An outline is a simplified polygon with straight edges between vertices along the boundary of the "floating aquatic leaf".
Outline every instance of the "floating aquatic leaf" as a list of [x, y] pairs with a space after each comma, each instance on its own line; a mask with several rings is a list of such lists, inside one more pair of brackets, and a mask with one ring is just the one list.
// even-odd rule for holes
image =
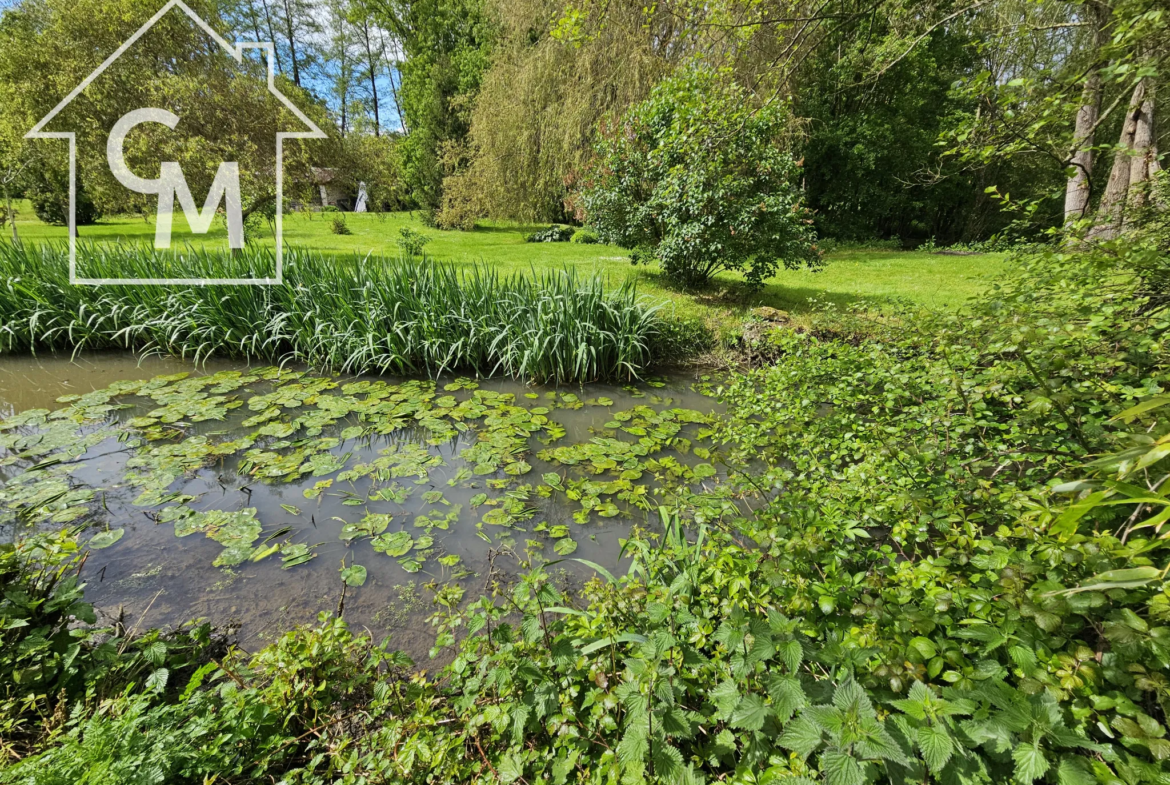
[[314, 558], [316, 554], [311, 551], [309, 546], [303, 543], [284, 545], [281, 550], [282, 560], [282, 569], [288, 569], [306, 563]]
[[250, 545], [242, 544], [237, 544], [226, 548], [222, 551], [213, 562], [213, 566], [220, 567], [229, 567], [238, 565], [249, 559], [253, 554], [253, 550]]
[[549, 528], [549, 536], [552, 538], [563, 538], [569, 536], [570, 530], [568, 526], [564, 525], [557, 525]]
[[387, 534], [383, 534], [373, 538], [371, 543], [375, 550], [393, 557], [403, 556], [411, 550], [414, 544], [413, 539], [409, 533], [404, 531], [400, 531]]
[[342, 541], [350, 541], [365, 536], [373, 536], [378, 535], [385, 531], [393, 517], [389, 514], [367, 514], [362, 520], [354, 523], [345, 523], [339, 536]]
[[478, 493], [470, 499], [470, 507], [475, 508], [481, 506], [488, 500], [488, 495], [485, 493]]
[[557, 554], [564, 556], [571, 554], [577, 549], [577, 543], [570, 538], [564, 538], [556, 541], [554, 545], [554, 549]]
[[418, 551], [426, 550], [432, 546], [434, 541], [432, 537], [428, 535], [423, 535], [415, 539], [413, 547]]
[[695, 466], [692, 471], [696, 479], [701, 479], [713, 476], [717, 473], [715, 467], [708, 463], [702, 463]]
[[333, 479], [327, 479], [329, 480], [318, 481], [312, 488], [303, 490], [304, 497], [309, 499], [318, 498], [323, 490], [327, 489], [333, 485]]
[[118, 528], [100, 532], [91, 538], [87, 546], [91, 549], [98, 550], [106, 548], [118, 542], [124, 535], [124, 528]]
[[423, 564], [413, 557], [409, 557], [404, 559], [400, 559], [398, 562], [401, 567], [408, 573], [417, 573], [421, 568]]
[[273, 544], [259, 547], [252, 554], [250, 558], [253, 562], [257, 562], [272, 555], [280, 550], [281, 546], [278, 542]]
[[284, 504], [280, 504], [281, 508], [292, 515], [299, 516], [303, 513], [296, 507], [292, 505]]
[[340, 571], [342, 579], [346, 585], [354, 587], [362, 586], [366, 582], [367, 573], [366, 568], [361, 565], [354, 564], [348, 567], [343, 567]]

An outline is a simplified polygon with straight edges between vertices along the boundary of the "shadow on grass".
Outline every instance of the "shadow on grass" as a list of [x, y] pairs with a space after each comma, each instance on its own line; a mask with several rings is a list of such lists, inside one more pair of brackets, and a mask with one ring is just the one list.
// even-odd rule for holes
[[813, 286], [793, 286], [767, 282], [761, 290], [752, 290], [745, 281], [720, 276], [701, 286], [689, 286], [675, 281], [660, 270], [651, 268], [637, 268], [633, 274], [654, 288], [691, 299], [694, 303], [708, 308], [729, 310], [742, 313], [762, 306], [774, 308], [796, 314], [814, 312], [827, 304], [839, 307], [858, 305], [875, 309], [894, 304], [895, 298], [882, 295], [851, 294]]

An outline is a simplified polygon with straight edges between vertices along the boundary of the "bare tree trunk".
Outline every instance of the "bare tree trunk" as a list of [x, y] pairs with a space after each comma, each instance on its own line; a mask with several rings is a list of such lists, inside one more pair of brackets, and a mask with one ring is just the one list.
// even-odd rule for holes
[[376, 79], [376, 61], [373, 54], [368, 20], [364, 15], [361, 22], [361, 27], [367, 59], [372, 98], [372, 105], [375, 123], [375, 136], [380, 138], [380, 110]]
[[267, 0], [262, 0], [268, 31], [268, 36], [273, 48], [273, 56], [276, 63], [277, 71], [283, 76], [283, 66], [276, 43], [276, 39], [270, 11]]
[[1130, 170], [1135, 139], [1147, 88], [1146, 79], [1141, 79], [1135, 86], [1127, 112], [1123, 120], [1122, 127], [1109, 179], [1097, 212], [1095, 224], [1088, 239], [1107, 240], [1115, 238], [1121, 230], [1130, 182]]
[[395, 81], [395, 74], [397, 71], [396, 61], [389, 60], [388, 48], [383, 33], [379, 31], [380, 41], [381, 39], [383, 58], [387, 60], [391, 92], [395, 107], [403, 133], [409, 133], [399, 97], [399, 91]]
[[296, 48], [294, 25], [294, 17], [293, 10], [290, 5], [289, 0], [283, 0], [283, 6], [285, 10], [285, 23], [290, 49], [290, 55], [294, 85], [301, 88], [301, 80]]
[[1157, 170], [1155, 139], [1155, 127], [1156, 84], [1151, 80], [1147, 80], [1148, 84], [1137, 120], [1133, 144], [1134, 153], [1130, 163], [1127, 199], [1127, 207], [1123, 220], [1123, 231], [1128, 227], [1136, 213], [1147, 205], [1151, 179]]
[[[1075, 170], [1067, 181], [1064, 210], [1065, 224], [1084, 218], [1087, 212], [1091, 193], [1091, 181], [1094, 158], [1092, 147], [1094, 142], [1094, 133], [1099, 117], [1102, 87], [1102, 80], [1098, 69], [1095, 61], [1083, 89], [1081, 104], [1076, 114], [1073, 145], [1073, 153], [1070, 163]], [[1094, 23], [1092, 46], [1094, 61], [1103, 43], [1103, 30], [1107, 10], [1100, 2], [1087, 3]]]

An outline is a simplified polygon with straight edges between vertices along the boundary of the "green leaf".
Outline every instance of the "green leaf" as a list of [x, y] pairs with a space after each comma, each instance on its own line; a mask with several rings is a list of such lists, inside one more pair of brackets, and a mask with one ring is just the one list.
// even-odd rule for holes
[[864, 785], [866, 780], [863, 769], [859, 762], [852, 757], [834, 748], [825, 751], [820, 757], [820, 765], [825, 775], [828, 785]]
[[938, 775], [950, 759], [954, 751], [954, 742], [946, 731], [934, 725], [919, 727], [917, 734], [917, 740], [924, 759], [932, 772]]
[[1028, 784], [1041, 777], [1046, 773], [1050, 765], [1044, 753], [1037, 745], [1021, 743], [1012, 750], [1012, 757], [1015, 763], [1015, 778], [1018, 782]]
[[780, 746], [793, 751], [803, 759], [819, 747], [822, 739], [822, 730], [807, 717], [802, 715], [794, 721], [788, 724], [778, 742]]
[[160, 692], [165, 689], [169, 676], [169, 671], [165, 668], [158, 668], [151, 673], [145, 681], [144, 686], [145, 690], [149, 692]]
[[344, 567], [340, 571], [342, 579], [346, 585], [355, 587], [362, 586], [366, 580], [367, 574], [366, 567], [355, 564], [348, 567]]
[[789, 671], [795, 673], [801, 664], [803, 657], [803, 648], [799, 641], [793, 640], [778, 646], [780, 657]]
[[732, 715], [740, 700], [738, 689], [734, 681], [727, 679], [708, 692], [708, 696], [716, 707], [715, 719], [726, 720]]
[[1089, 762], [1082, 757], [1065, 755], [1061, 759], [1057, 771], [1057, 779], [1058, 785], [1095, 785], [1098, 781], [1091, 771]]
[[88, 543], [89, 548], [95, 550], [103, 549], [111, 546], [119, 541], [124, 535], [124, 528], [118, 528], [101, 532], [93, 536]]
[[761, 730], [769, 713], [769, 708], [758, 695], [747, 695], [740, 700], [733, 713], [730, 720], [732, 727], [753, 731]]
[[936, 656], [937, 652], [936, 646], [930, 639], [920, 636], [911, 639], [908, 645], [913, 650], [919, 654], [923, 661], [929, 660]]
[[646, 642], [646, 637], [635, 633], [623, 633], [615, 636], [610, 636], [594, 642], [585, 646], [578, 651], [582, 655], [587, 655], [595, 652], [603, 648], [621, 643], [634, 643], [641, 644]]
[[772, 708], [781, 723], [787, 722], [795, 713], [806, 705], [806, 696], [798, 680], [794, 677], [775, 674], [769, 674], [765, 679], [765, 684], [772, 701]]
[[518, 757], [515, 753], [509, 753], [501, 758], [496, 768], [500, 781], [506, 784], [514, 782], [523, 776], [523, 766]]

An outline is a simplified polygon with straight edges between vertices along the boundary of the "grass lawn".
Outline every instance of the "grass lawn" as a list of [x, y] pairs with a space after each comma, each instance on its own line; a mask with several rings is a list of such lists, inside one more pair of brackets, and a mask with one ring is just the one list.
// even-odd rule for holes
[[[718, 320], [737, 316], [755, 306], [766, 305], [799, 314], [810, 309], [810, 300], [825, 300], [841, 304], [860, 302], [879, 307], [899, 297], [933, 308], [956, 307], [1005, 271], [1004, 254], [954, 256], [902, 251], [870, 250], [839, 251], [829, 256], [823, 271], [781, 271], [760, 293], [746, 295], [736, 274], [721, 274], [707, 292], [684, 292], [671, 285], [656, 269], [631, 267], [626, 250], [613, 246], [564, 243], [524, 243], [523, 236], [537, 227], [498, 222], [483, 222], [473, 232], [443, 231], [424, 226], [416, 214], [403, 212], [383, 215], [345, 213], [349, 235], [331, 233], [331, 214], [292, 214], [284, 217], [285, 244], [314, 248], [325, 252], [398, 255], [399, 228], [411, 227], [433, 238], [425, 248], [428, 257], [460, 263], [483, 263], [497, 267], [502, 273], [525, 272], [534, 268], [574, 268], [583, 273], [598, 272], [616, 282], [636, 273], [641, 289], [649, 295], [668, 298], [682, 315], [701, 315]], [[82, 240], [149, 243], [153, 241], [154, 225], [140, 218], [110, 218], [78, 230]], [[18, 210], [17, 227], [23, 241], [65, 240], [66, 228], [45, 225], [36, 219], [27, 201]], [[175, 215], [174, 241], [226, 249], [226, 230], [220, 225], [202, 237], [191, 235], [181, 215]], [[266, 228], [260, 242], [272, 245], [272, 236]]]

